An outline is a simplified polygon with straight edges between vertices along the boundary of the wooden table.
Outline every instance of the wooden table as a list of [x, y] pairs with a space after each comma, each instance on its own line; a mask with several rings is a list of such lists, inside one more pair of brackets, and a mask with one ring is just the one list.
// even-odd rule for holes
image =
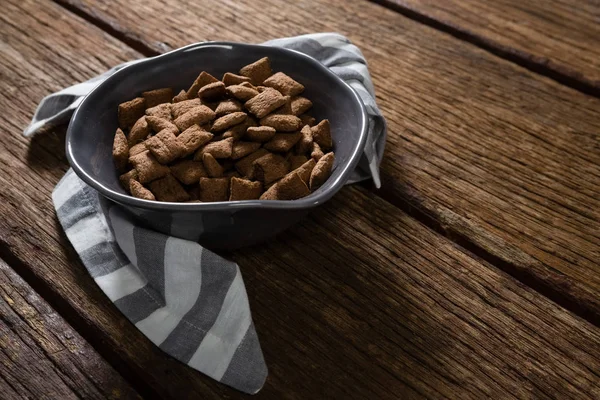
[[86, 273], [59, 226], [50, 199], [51, 190], [68, 168], [64, 152], [64, 127], [29, 140], [20, 136], [42, 96], [89, 78], [120, 62], [161, 53], [200, 40], [227, 40], [253, 42], [310, 32], [335, 31], [345, 34], [364, 51], [375, 84], [377, 99], [390, 127], [382, 170], [383, 188], [377, 191], [368, 184], [347, 187], [312, 215], [271, 242], [230, 254], [242, 268], [256, 326], [270, 372], [266, 385], [256, 397], [273, 399], [519, 398], [600, 399], [600, 5], [595, 1], [552, 0], [542, 1], [320, 0], [255, 2], [171, 0], [135, 2], [124, 0], [3, 0], [0, 16], [0, 283], [0, 398], [239, 398], [245, 396], [211, 380], [163, 354], [117, 311]]

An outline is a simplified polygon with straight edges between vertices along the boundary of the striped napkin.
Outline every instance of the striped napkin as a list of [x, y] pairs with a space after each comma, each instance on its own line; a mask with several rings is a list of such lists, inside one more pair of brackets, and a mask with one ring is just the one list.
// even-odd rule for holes
[[[193, 242], [139, 227], [121, 207], [98, 194], [69, 170], [56, 187], [52, 196], [59, 221], [86, 268], [100, 288], [122, 313], [150, 340], [168, 354], [216, 380], [246, 393], [255, 394], [262, 388], [268, 373], [252, 318], [244, 283], [238, 266]], [[321, 33], [273, 40], [264, 44], [292, 49], [308, 54], [327, 66], [355, 89], [365, 104], [369, 115], [369, 133], [363, 157], [348, 183], [372, 178], [376, 186], [380, 187], [379, 166], [385, 145], [386, 129], [385, 122], [375, 102], [374, 90], [362, 52], [341, 34]], [[24, 135], [29, 136], [67, 121], [87, 93], [126, 63], [99, 76], [51, 95], [43, 99]]]

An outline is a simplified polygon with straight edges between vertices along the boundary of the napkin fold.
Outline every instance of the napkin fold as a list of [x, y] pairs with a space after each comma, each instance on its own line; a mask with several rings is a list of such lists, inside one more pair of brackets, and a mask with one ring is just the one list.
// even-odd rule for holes
[[[52, 197], [59, 221], [87, 270], [101, 289], [114, 304], [144, 335], [168, 354], [216, 380], [244, 392], [254, 394], [262, 388], [268, 373], [252, 318], [243, 279], [238, 266], [195, 243], [138, 226], [126, 211], [88, 186], [69, 170], [53, 191]], [[359, 95], [366, 107], [369, 118], [368, 138], [361, 161], [348, 182], [352, 183], [372, 178], [376, 187], [380, 187], [379, 166], [385, 146], [386, 124], [376, 104], [374, 91], [365, 60], [360, 50], [345, 37], [335, 33], [318, 33], [268, 41], [265, 45], [288, 48], [308, 54], [322, 63], [347, 82]], [[101, 75], [48, 96], [41, 101], [30, 124], [23, 132], [26, 137], [68, 121], [83, 98], [97, 85], [117, 70], [138, 60], [115, 67]]]

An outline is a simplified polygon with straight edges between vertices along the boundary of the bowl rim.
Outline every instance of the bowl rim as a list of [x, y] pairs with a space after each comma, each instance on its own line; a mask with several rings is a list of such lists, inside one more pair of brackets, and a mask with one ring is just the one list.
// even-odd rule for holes
[[[363, 153], [366, 142], [368, 130], [368, 115], [365, 106], [356, 90], [327, 67], [309, 55], [292, 49], [272, 46], [223, 41], [207, 41], [188, 45], [157, 56], [134, 61], [121, 68], [91, 90], [84, 98], [73, 114], [67, 130], [65, 143], [67, 160], [79, 178], [106, 197], [118, 203], [143, 209], [170, 211], [200, 211], [222, 209], [230, 210], [235, 209], [260, 208], [269, 209], [301, 209], [314, 207], [328, 200], [343, 187], [349, 176], [353, 172]], [[132, 69], [139, 68], [145, 64], [158, 63], [186, 52], [202, 49], [207, 47], [246, 48], [267, 48], [273, 51], [278, 51], [302, 58], [311, 63], [324, 73], [329, 75], [347, 88], [354, 97], [355, 102], [359, 105], [361, 122], [359, 138], [346, 163], [338, 166], [342, 172], [328, 189], [319, 192], [320, 188], [310, 195], [296, 200], [252, 200], [186, 203], [176, 202], [160, 202], [141, 199], [114, 191], [91, 176], [78, 164], [71, 143], [71, 139], [74, 134], [74, 122], [77, 118], [81, 107], [85, 105], [89, 98], [102, 87], [115, 81]]]

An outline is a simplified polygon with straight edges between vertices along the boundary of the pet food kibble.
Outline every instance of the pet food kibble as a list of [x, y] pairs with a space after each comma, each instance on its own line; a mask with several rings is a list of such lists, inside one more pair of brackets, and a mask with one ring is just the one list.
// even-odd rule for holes
[[288, 152], [300, 139], [302, 134], [299, 131], [294, 133], [278, 133], [268, 142], [264, 144], [264, 148], [271, 151], [278, 152]]
[[199, 150], [196, 154], [194, 158], [196, 160], [201, 160], [204, 154], [211, 154], [215, 158], [223, 159], [231, 157], [234, 139], [232, 138], [228, 138], [226, 139], [209, 143]]
[[264, 126], [270, 126], [274, 128], [279, 132], [293, 132], [299, 130], [302, 126], [302, 122], [298, 117], [291, 115], [272, 114], [260, 119], [260, 124]]
[[212, 126], [212, 131], [215, 132], [223, 131], [235, 125], [242, 123], [247, 118], [247, 114], [241, 111], [225, 115], [215, 120]]
[[140, 183], [144, 184], [156, 179], [161, 178], [170, 172], [168, 167], [160, 164], [148, 150], [147, 150], [134, 156], [130, 156], [129, 161], [134, 167], [137, 172]]
[[127, 129], [131, 128], [140, 117], [144, 115], [144, 112], [146, 108], [145, 101], [141, 96], [132, 100], [119, 104], [118, 109], [118, 117], [119, 127], [122, 129]]
[[[295, 96], [297, 97], [292, 97], [290, 102], [291, 106], [291, 110], [293, 115], [299, 116], [303, 114], [311, 108], [313, 104], [309, 99], [299, 96]], [[307, 124], [304, 121], [303, 124]]]
[[229, 171], [224, 174], [224, 177], [233, 178], [231, 177], [242, 178], [241, 174], [237, 173], [239, 172], [232, 170], [234, 171]]
[[172, 130], [165, 129], [145, 141], [146, 146], [149, 150], [161, 164], [166, 164], [180, 157], [184, 151], [183, 147]]
[[168, 121], [172, 121], [171, 107], [171, 103], [163, 103], [165, 104], [160, 104], [151, 108], [146, 109], [145, 114], [148, 116], [152, 116], [168, 120]]
[[187, 185], [191, 185], [197, 183], [201, 177], [208, 177], [207, 173], [202, 163], [197, 161], [187, 160], [178, 162], [170, 167], [172, 175], [176, 177], [182, 183]]
[[286, 101], [283, 106], [277, 109], [274, 113], [276, 114], [289, 115], [293, 115], [293, 113], [291, 105], [291, 97], [289, 96], [285, 96]]
[[199, 197], [201, 201], [206, 202], [227, 201], [229, 197], [229, 192], [230, 178], [200, 178], [200, 183]]
[[317, 162], [323, 157], [324, 153], [320, 147], [316, 142], [313, 142], [313, 148], [311, 153], [311, 157]]
[[217, 82], [210, 83], [204, 86], [198, 91], [198, 95], [201, 100], [207, 100], [211, 101], [222, 97], [226, 95], [225, 84], [219, 81]]
[[144, 140], [149, 136], [150, 130], [149, 126], [144, 116], [142, 116], [133, 126], [130, 131], [128, 137], [128, 143], [130, 147], [135, 145]]
[[313, 170], [316, 164], [316, 162], [311, 158], [295, 170], [302, 179], [306, 184], [308, 186], [310, 182], [310, 177]]
[[261, 181], [266, 185], [284, 176], [289, 172], [288, 169], [287, 163], [283, 157], [270, 153], [254, 161], [252, 165], [253, 169], [253, 173], [252, 174], [254, 178]]
[[250, 78], [250, 82], [254, 85], [261, 85], [272, 73], [269, 57], [264, 57], [253, 63], [246, 66], [240, 69], [240, 75]]
[[277, 90], [284, 95], [295, 96], [299, 94], [304, 91], [304, 86], [282, 72], [278, 72], [263, 81], [263, 86], [271, 87]]
[[181, 157], [185, 157], [195, 152], [199, 148], [207, 143], [215, 136], [211, 133], [206, 131], [199, 126], [194, 124], [181, 133], [177, 138], [177, 139], [181, 145], [182, 149]]
[[132, 178], [129, 182], [129, 187], [128, 191], [135, 197], [147, 200], [156, 200], [154, 194], [149, 190], [145, 188], [142, 184]]
[[180, 202], [189, 200], [190, 196], [176, 179], [170, 174], [168, 174], [164, 177], [149, 183], [149, 188], [155, 196], [157, 200], [167, 202]]
[[129, 154], [129, 148], [126, 136], [120, 128], [117, 128], [113, 143], [113, 150], [112, 152], [115, 164], [118, 170], [123, 170], [127, 166]]
[[222, 81], [226, 86], [236, 85], [245, 82], [250, 82], [250, 78], [243, 76], [227, 72], [227, 73], [224, 74]]
[[181, 90], [172, 100], [172, 103], [178, 103], [183, 101], [188, 100], [187, 94], [185, 90]]
[[316, 122], [315, 118], [309, 115], [305, 114], [299, 116], [301, 120], [303, 125], [305, 125], [314, 126]]
[[252, 126], [255, 126], [255, 121], [251, 118], [247, 117], [245, 121], [242, 123], [232, 127], [223, 133], [223, 138], [227, 138], [231, 137], [237, 140], [244, 136], [247, 129]]
[[230, 188], [229, 201], [248, 200], [258, 199], [263, 191], [263, 187], [261, 182], [253, 181], [236, 177], [232, 177], [230, 183]]
[[245, 103], [245, 107], [258, 118], [262, 118], [278, 108], [285, 104], [287, 98], [282, 95], [276, 90], [270, 88], [252, 98]]
[[319, 188], [329, 177], [334, 163], [335, 157], [333, 152], [329, 152], [320, 159], [315, 166], [311, 173], [310, 178], [310, 189], [313, 191]]
[[298, 168], [308, 161], [307, 157], [303, 155], [291, 155], [288, 160], [290, 164], [290, 170], [292, 171]]
[[256, 142], [252, 142], [238, 141], [233, 144], [231, 158], [235, 160], [239, 159], [254, 152], [260, 148], [261, 144]]
[[144, 141], [133, 146], [129, 149], [129, 157], [131, 157], [143, 152], [147, 150], [145, 143]]
[[221, 117], [225, 115], [241, 111], [243, 110], [240, 102], [236, 100], [232, 99], [228, 99], [223, 101], [219, 103], [215, 110], [217, 117]]
[[300, 139], [296, 145], [296, 154], [305, 154], [312, 151], [313, 145], [313, 139], [312, 132], [311, 128], [306, 124], [301, 131], [301, 135]]
[[203, 71], [196, 79], [190, 88], [188, 89], [187, 94], [188, 99], [192, 99], [198, 96], [199, 89], [211, 83], [218, 82], [218, 80], [207, 72]]
[[171, 112], [174, 118], [176, 119], [184, 114], [193, 108], [201, 105], [201, 102], [199, 98], [196, 98], [188, 100], [183, 100], [177, 103], [171, 105]]
[[173, 96], [173, 92], [172, 88], [161, 88], [163, 89], [158, 89], [145, 92], [142, 93], [142, 96], [145, 100], [146, 104], [146, 108], [150, 108], [163, 103], [170, 103]]
[[260, 93], [256, 89], [248, 87], [241, 85], [231, 85], [226, 88], [227, 93], [231, 96], [241, 101], [247, 101], [257, 96]]
[[254, 161], [270, 153], [266, 150], [261, 148], [253, 153], [245, 157], [239, 161], [235, 163], [235, 167], [238, 172], [243, 176], [250, 178], [252, 174], [252, 165]]
[[175, 124], [166, 119], [161, 118], [154, 116], [146, 116], [146, 120], [149, 126], [153, 131], [157, 133], [164, 130], [169, 130], [175, 134], [179, 134], [179, 130]]
[[251, 141], [259, 142], [260, 143], [267, 142], [275, 136], [276, 132], [275, 128], [264, 126], [257, 127], [248, 127], [245, 136], [245, 138]]
[[205, 169], [209, 177], [214, 178], [223, 177], [224, 169], [214, 157], [211, 153], [206, 153], [202, 155], [202, 161]]
[[133, 169], [119, 176], [119, 181], [122, 187], [128, 192], [130, 192], [130, 180], [134, 179], [135, 180], [139, 179], [138, 178], [137, 171]]
[[297, 172], [293, 172], [284, 177], [280, 181], [276, 183], [275, 187], [276, 195], [278, 200], [295, 200], [306, 196], [310, 194], [310, 190]]
[[258, 88], [251, 83], [249, 82], [243, 82], [238, 85], [240, 86], [250, 88], [254, 90], [258, 91]]
[[333, 146], [329, 120], [325, 119], [315, 126], [311, 128], [313, 136], [313, 139], [322, 149], [327, 150], [331, 149]]
[[203, 105], [199, 105], [189, 110], [184, 114], [177, 118], [174, 122], [181, 132], [186, 129], [195, 124], [201, 125], [214, 119], [217, 115], [211, 109]]

